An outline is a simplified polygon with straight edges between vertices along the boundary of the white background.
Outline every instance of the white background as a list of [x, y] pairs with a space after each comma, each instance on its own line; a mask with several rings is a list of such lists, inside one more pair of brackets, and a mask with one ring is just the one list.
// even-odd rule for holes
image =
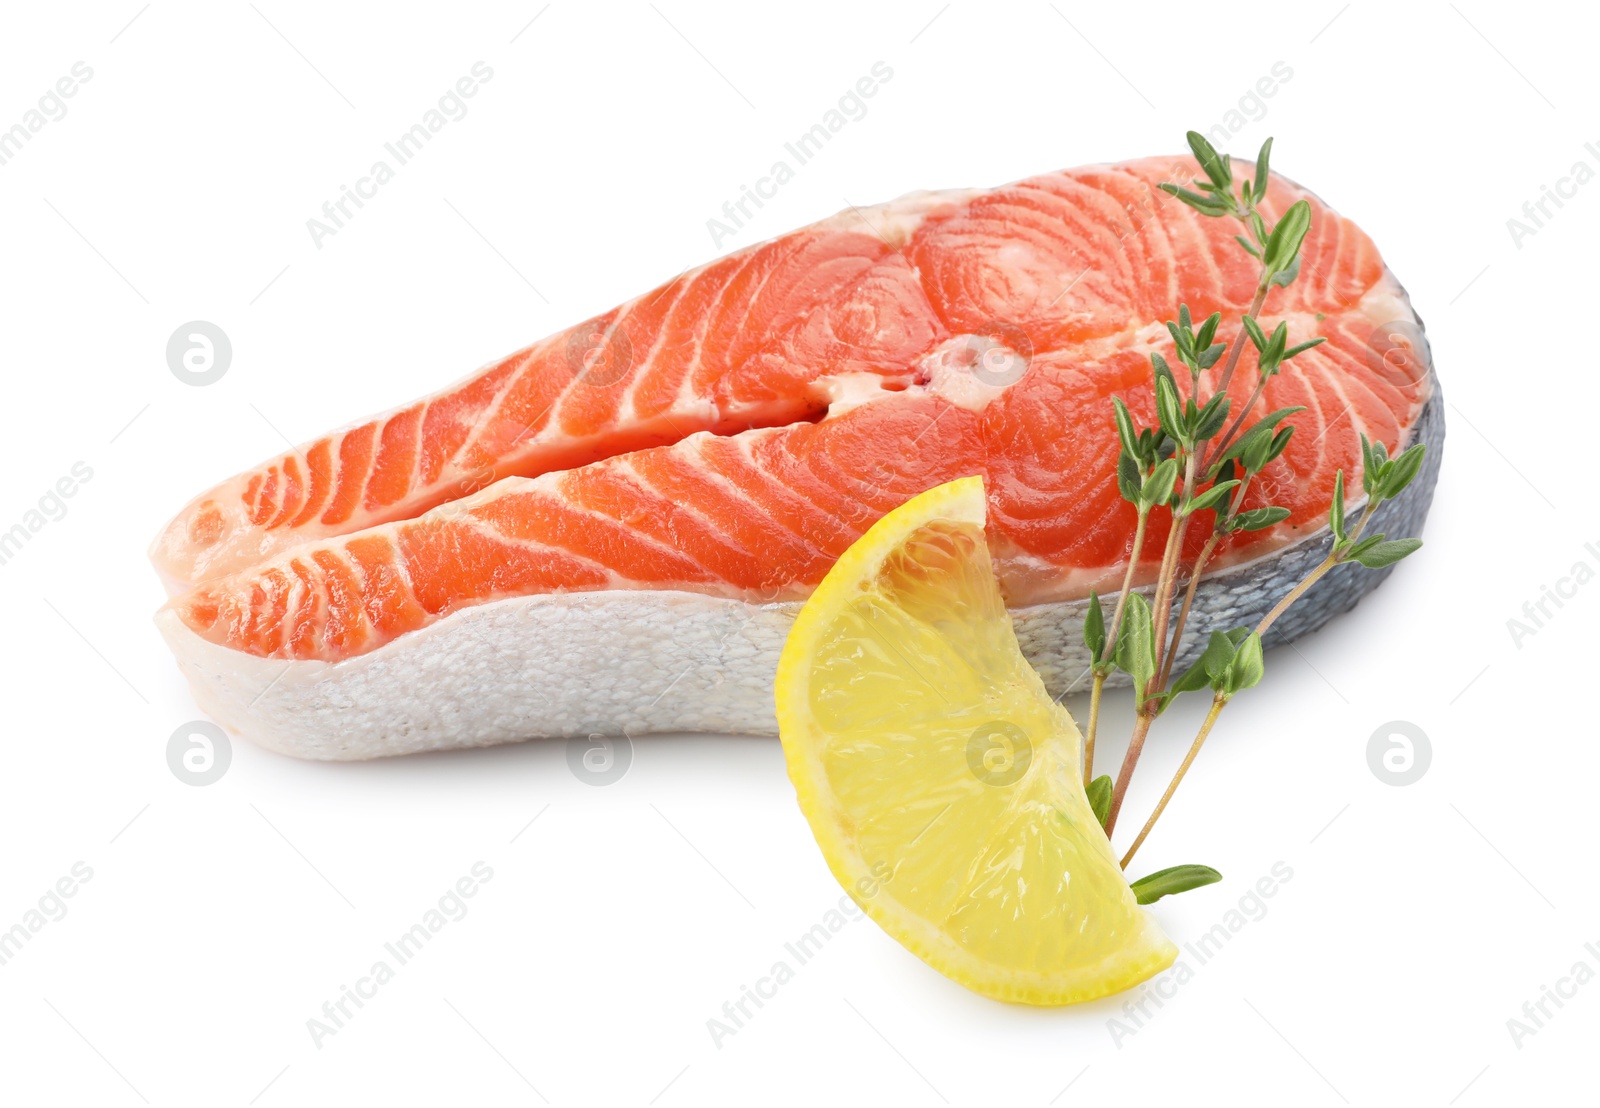
[[[0, 1100], [14, 1104], [655, 1103], [1012, 1103], [1443, 1104], [1568, 1103], [1591, 1078], [1600, 984], [1587, 984], [1519, 1048], [1506, 1023], [1581, 960], [1600, 970], [1593, 786], [1599, 759], [1590, 709], [1598, 585], [1588, 584], [1519, 646], [1506, 622], [1581, 561], [1600, 567], [1593, 503], [1595, 249], [1600, 183], [1589, 183], [1519, 248], [1505, 223], [1581, 159], [1600, 169], [1592, 22], [1574, 5], [1328, 3], [1201, 9], [1093, 4], [690, 4], [339, 8], [291, 1], [11, 6], [0, 20], [0, 127], [16, 122], [80, 59], [94, 76], [0, 172], [0, 323], [5, 335], [0, 531], [81, 460], [94, 476], [0, 573], [5, 726], [0, 783], [0, 929], [18, 921], [79, 860], [94, 876], [0, 973]], [[865, 921], [846, 928], [736, 1035], [715, 1045], [706, 1025], [840, 896], [797, 810], [774, 739], [641, 739], [625, 778], [603, 789], [576, 780], [558, 743], [345, 766], [297, 763], [235, 740], [231, 769], [209, 788], [182, 784], [166, 766], [167, 737], [198, 714], [149, 619], [164, 597], [143, 553], [158, 527], [196, 492], [298, 440], [420, 394], [720, 253], [834, 212], [920, 188], [995, 184], [1054, 168], [1180, 149], [1184, 129], [1213, 127], [1277, 60], [1294, 71], [1231, 147], [1245, 157], [1275, 134], [1275, 163], [1371, 232], [1427, 322], [1448, 403], [1449, 442], [1424, 549], [1356, 611], [1269, 661], [1268, 684], [1238, 701], [1141, 857], [1146, 866], [1203, 861], [1228, 878], [1155, 909], [1180, 944], [1210, 928], [1280, 860], [1294, 876], [1246, 927], [1130, 1037], [1112, 1035], [1127, 996], [1053, 1012], [1004, 1007], [951, 985]], [[732, 240], [715, 250], [705, 224], [879, 60], [895, 74], [850, 125]], [[319, 250], [304, 225], [480, 59], [494, 71], [469, 108]], [[480, 859], [494, 871], [469, 908], [319, 1049], [306, 1025]], [[181, 384], [164, 362], [168, 335], [195, 318], [218, 323], [234, 344], [231, 369], [209, 388]], [[1412, 721], [1431, 738], [1432, 765], [1416, 785], [1386, 785], [1367, 765], [1368, 738], [1389, 720]], [[1157, 730], [1130, 804], [1146, 810], [1187, 742], [1194, 715], [1176, 711]]]

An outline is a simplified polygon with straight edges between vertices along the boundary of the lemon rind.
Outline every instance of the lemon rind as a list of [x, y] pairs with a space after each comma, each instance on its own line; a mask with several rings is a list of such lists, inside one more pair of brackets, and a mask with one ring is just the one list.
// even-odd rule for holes
[[[1131, 988], [1170, 967], [1179, 953], [1148, 911], [1135, 909], [1143, 931], [1104, 959], [1058, 972], [1027, 971], [998, 966], [971, 953], [933, 923], [900, 903], [876, 881], [870, 865], [843, 830], [848, 818], [821, 782], [827, 780], [820, 758], [822, 730], [816, 726], [805, 703], [809, 693], [808, 675], [818, 631], [848, 602], [851, 590], [875, 579], [888, 556], [919, 529], [934, 521], [966, 522], [983, 528], [986, 518], [983, 478], [976, 476], [956, 480], [921, 494], [880, 519], [837, 561], [799, 614], [780, 658], [775, 683], [777, 715], [785, 737], [788, 771], [799, 801], [833, 875], [857, 903], [888, 934], [947, 977], [982, 995], [1006, 1002], [1052, 1006], [1088, 1001]], [[1077, 733], [1068, 715], [1058, 708], [1065, 733]], [[791, 741], [797, 730], [804, 733], [802, 744]], [[862, 895], [862, 888], [874, 889], [873, 895]], [[1107, 859], [1116, 864], [1107, 845]]]

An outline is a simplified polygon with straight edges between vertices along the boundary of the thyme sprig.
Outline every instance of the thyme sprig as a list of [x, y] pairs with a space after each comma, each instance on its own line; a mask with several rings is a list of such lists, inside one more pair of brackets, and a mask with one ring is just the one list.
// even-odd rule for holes
[[[1258, 263], [1255, 293], [1231, 342], [1218, 340], [1224, 314], [1215, 311], [1197, 326], [1186, 303], [1167, 325], [1176, 359], [1187, 372], [1187, 391], [1162, 353], [1150, 354], [1156, 425], [1140, 428], [1122, 399], [1112, 398], [1119, 448], [1116, 476], [1120, 493], [1135, 507], [1137, 523], [1113, 618], [1108, 628], [1099, 596], [1092, 591], [1083, 629], [1094, 677], [1085, 746], [1084, 779], [1096, 817], [1111, 837], [1152, 722], [1181, 694], [1210, 688], [1213, 703], [1165, 793], [1121, 861], [1125, 869], [1158, 821], [1229, 701], [1264, 678], [1264, 636], [1274, 623], [1318, 581], [1342, 564], [1378, 569], [1392, 565], [1422, 546], [1419, 540], [1362, 535], [1379, 504], [1398, 495], [1420, 472], [1426, 447], [1419, 443], [1391, 460], [1384, 445], [1362, 437], [1364, 510], [1352, 528], [1347, 523], [1343, 471], [1338, 471], [1328, 520], [1333, 539], [1328, 555], [1253, 627], [1213, 632], [1202, 656], [1174, 681], [1171, 674], [1199, 582], [1216, 549], [1232, 534], [1269, 528], [1290, 517], [1289, 509], [1275, 505], [1243, 508], [1253, 481], [1286, 451], [1296, 428], [1286, 421], [1305, 409], [1280, 408], [1245, 426], [1270, 382], [1290, 360], [1326, 341], [1320, 336], [1291, 344], [1287, 321], [1265, 330], [1258, 318], [1272, 290], [1290, 286], [1300, 273], [1302, 246], [1311, 225], [1310, 204], [1299, 200], [1270, 225], [1260, 206], [1267, 196], [1272, 139], [1262, 145], [1252, 179], [1235, 180], [1231, 160], [1192, 130], [1186, 138], [1205, 177], [1193, 179], [1195, 190], [1165, 182], [1159, 187], [1204, 216], [1238, 220], [1244, 228], [1234, 239]], [[1104, 683], [1118, 668], [1129, 676], [1135, 690], [1135, 726], [1117, 780], [1093, 775], [1093, 757]], [[1152, 600], [1131, 588], [1145, 542], [1150, 513], [1158, 506], [1169, 508], [1171, 520]], [[1220, 879], [1208, 866], [1179, 866], [1134, 882], [1142, 903]], [[1184, 539], [1192, 518], [1205, 510], [1215, 513], [1211, 531], [1187, 573], [1181, 605], [1171, 619], [1180, 574]], [[1255, 351], [1256, 379], [1247, 399], [1229, 421], [1231, 382], [1247, 343]], [[1208, 396], [1206, 374], [1221, 363]]]

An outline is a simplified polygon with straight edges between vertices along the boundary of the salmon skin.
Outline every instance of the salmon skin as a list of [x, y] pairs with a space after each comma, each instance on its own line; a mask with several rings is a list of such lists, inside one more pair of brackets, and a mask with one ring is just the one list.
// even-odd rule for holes
[[[1253, 299], [1256, 263], [1232, 242], [1233, 221], [1203, 218], [1156, 189], [1200, 172], [1186, 156], [1056, 172], [992, 190], [926, 192], [837, 216], [715, 261], [488, 366], [443, 392], [304, 444], [198, 496], [157, 537], [150, 556], [173, 596], [156, 618], [201, 706], [228, 727], [288, 754], [340, 760], [556, 736], [686, 730], [776, 733], [770, 692], [774, 665], [793, 614], [841, 553], [879, 517], [917, 493], [959, 476], [984, 475], [993, 559], [1024, 650], [1055, 693], [1071, 687], [1087, 663], [1076, 631], [1089, 590], [1116, 592], [1136, 519], [1116, 488], [1113, 395], [1151, 424], [1150, 353], [1174, 357], [1164, 323], [1179, 306], [1236, 320]], [[1394, 534], [1417, 534], [1430, 501], [1444, 432], [1441, 403], [1420, 321], [1367, 235], [1297, 185], [1274, 175], [1262, 207], [1270, 220], [1301, 198], [1313, 208], [1299, 279], [1268, 297], [1261, 325], [1287, 320], [1294, 341], [1325, 337], [1270, 381], [1257, 412], [1302, 404], [1289, 448], [1254, 484], [1244, 506], [1283, 505], [1291, 515], [1272, 529], [1230, 537], [1200, 587], [1184, 643], [1188, 655], [1215, 629], [1254, 621], [1326, 553], [1334, 472], [1359, 473], [1361, 432], [1397, 451], [1418, 440], [1431, 444], [1425, 471], [1373, 524]], [[1353, 603], [1385, 574], [1335, 572], [1273, 628], [1274, 642], [1301, 635]], [[1168, 520], [1154, 512], [1135, 585], [1154, 581]], [[1248, 356], [1230, 388], [1237, 411], [1255, 382]], [[1196, 553], [1210, 526], [1205, 512], [1188, 533]]]

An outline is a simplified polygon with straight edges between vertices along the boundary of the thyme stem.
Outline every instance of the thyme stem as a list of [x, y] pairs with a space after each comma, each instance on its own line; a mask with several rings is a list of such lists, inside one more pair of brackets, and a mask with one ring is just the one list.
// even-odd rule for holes
[[1173, 777], [1161, 799], [1121, 861], [1121, 867], [1125, 869], [1147, 837], [1161, 815], [1201, 749], [1229, 698], [1219, 694], [1214, 697], [1212, 705], [1186, 755]]
[[[1164, 658], [1167, 628], [1169, 621], [1176, 574], [1181, 558], [1182, 545], [1190, 516], [1185, 506], [1174, 510], [1153, 608], [1154, 621], [1154, 642], [1157, 653], [1155, 661], [1159, 673]], [[1189, 453], [1185, 465], [1183, 495], [1185, 504], [1192, 498], [1198, 459], [1195, 453]], [[1147, 698], [1156, 694], [1163, 685], [1153, 679], [1150, 688], [1142, 694]]]
[[[1298, 584], [1278, 602], [1258, 624], [1255, 630], [1259, 635], [1264, 636], [1268, 628], [1296, 601], [1302, 596], [1319, 580], [1344, 560], [1335, 549]], [[1376, 507], [1369, 499], [1368, 505], [1349, 537], [1348, 544], [1352, 545], [1359, 540]]]
[[1268, 628], [1296, 601], [1330, 570], [1337, 564], [1331, 555], [1311, 571], [1308, 575], [1280, 600], [1276, 606], [1259, 622], [1256, 628], [1257, 633], [1264, 636]]
[[1108, 672], [1096, 667], [1092, 686], [1090, 707], [1085, 739], [1083, 763], [1083, 779], [1086, 789], [1093, 778], [1093, 766], [1097, 729], [1103, 688]]
[[1226, 450], [1233, 440], [1237, 432], [1264, 392], [1267, 377], [1260, 377], [1257, 384], [1246, 403], [1241, 409], [1231, 425], [1217, 442], [1211, 453], [1220, 453]]
[[1170, 643], [1162, 664], [1155, 687], [1162, 689], [1166, 687], [1174, 661], [1181, 648], [1183, 634], [1200, 579], [1209, 560], [1222, 536], [1222, 532], [1214, 531], [1196, 559], [1189, 576], [1182, 603], [1175, 621]]
[[[1196, 593], [1198, 585], [1210, 558], [1223, 537], [1223, 532], [1215, 529], [1197, 557], [1188, 579], [1183, 602], [1179, 610], [1168, 651], [1163, 661], [1156, 687], [1161, 690], [1166, 687], [1174, 661], [1181, 647], [1183, 633]], [[1248, 474], [1234, 490], [1226, 516], [1237, 514], [1249, 484]]]
[[[1347, 540], [1347, 545], [1333, 551], [1274, 606], [1255, 628], [1256, 635], [1261, 638], [1277, 619], [1327, 573], [1345, 561], [1339, 550], [1348, 549], [1358, 541], [1377, 505], [1370, 500]], [[1208, 713], [1191, 746], [1160, 801], [1120, 864], [1125, 869], [1162, 813], [1199, 752], [1231, 694], [1218, 692]], [[1132, 762], [1137, 760], [1135, 749], [1142, 750], [1144, 738], [1155, 713], [1145, 713], [1141, 707], [1130, 751], [1130, 758], [1125, 760], [1106, 825], [1108, 837], [1120, 807], [1120, 801], [1132, 771]], [[1214, 532], [1196, 565], [1196, 571], [1190, 580], [1189, 594], [1176, 633], [1181, 634], [1181, 621], [1200, 575], [1199, 571], [1221, 533]], [[1165, 673], [1157, 680], [1156, 688], [1164, 687], [1166, 678]], [[1175, 642], [1168, 657], [1178, 649]]]
[[[1153, 675], [1144, 688], [1135, 688], [1137, 711], [1135, 729], [1118, 775], [1105, 827], [1107, 836], [1111, 834], [1154, 716], [1149, 701], [1160, 688]], [[1154, 642], [1158, 649], [1164, 643], [1172, 596], [1172, 588], [1188, 518], [1186, 513], [1174, 511], [1161, 566], [1153, 608], [1155, 616]], [[1197, 460], [1192, 452], [1186, 459], [1185, 476], [1185, 490], [1191, 489]], [[1158, 671], [1163, 659], [1159, 654], [1155, 660]]]
[[1110, 626], [1100, 662], [1107, 662], [1114, 656], [1116, 643], [1125, 609], [1128, 595], [1142, 552], [1142, 548], [1145, 541], [1149, 510], [1142, 507], [1139, 511], [1132, 550]]
[[[1189, 511], [1180, 508], [1174, 512], [1153, 607], [1156, 674], [1148, 688], [1142, 695], [1144, 699], [1155, 696], [1164, 688], [1171, 650], [1167, 648], [1167, 630], [1178, 570], [1182, 560], [1181, 551], [1190, 517]], [[1185, 502], [1191, 498], [1197, 460], [1196, 454], [1191, 453], [1186, 460], [1184, 494]]]
[[1115, 647], [1129, 592], [1142, 552], [1146, 534], [1149, 510], [1141, 505], [1139, 510], [1132, 550], [1105, 645], [1099, 658], [1093, 661], [1095, 673], [1091, 696], [1090, 714], [1086, 729], [1083, 768], [1085, 785], [1091, 782], [1101, 695], [1109, 671], [1106, 667], [1115, 652]]
[[1140, 755], [1154, 715], [1141, 706], [1136, 716], [1135, 727], [1113, 791], [1111, 803], [1105, 823], [1105, 831], [1109, 840], [1115, 828], [1116, 821], [1131, 779], [1134, 767]]
[[[1247, 340], [1247, 335], [1242, 319], [1240, 328], [1228, 350], [1224, 368], [1218, 380], [1216, 392], [1226, 394]], [[1262, 283], [1258, 288], [1250, 308], [1245, 314], [1252, 318], [1257, 317], [1262, 309], [1270, 287]], [[1225, 442], [1216, 449], [1225, 449]]]

